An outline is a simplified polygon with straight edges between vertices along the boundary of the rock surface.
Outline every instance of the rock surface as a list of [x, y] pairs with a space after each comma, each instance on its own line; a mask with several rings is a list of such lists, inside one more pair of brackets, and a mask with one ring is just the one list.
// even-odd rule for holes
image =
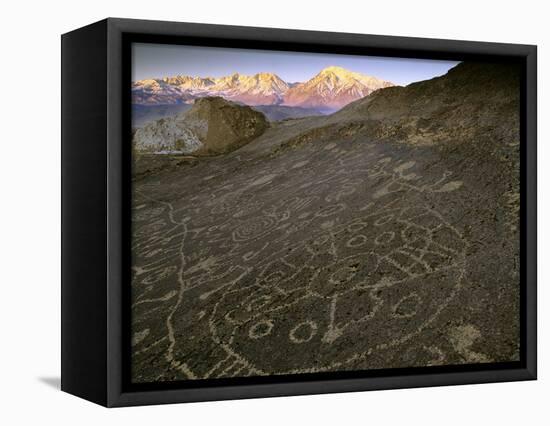
[[459, 139], [464, 141], [487, 136], [506, 139], [508, 143], [517, 142], [519, 127], [518, 117], [519, 111], [518, 70], [513, 67], [499, 64], [469, 63], [462, 63], [449, 71], [445, 76], [426, 81], [414, 83], [405, 87], [393, 87], [382, 90], [348, 105], [330, 117], [330, 122], [336, 123], [349, 122], [362, 122], [366, 130], [371, 136], [384, 140], [400, 140], [412, 144], [437, 145]]
[[242, 146], [263, 133], [269, 125], [263, 114], [248, 107], [239, 105], [220, 98], [213, 97], [198, 99], [191, 109], [172, 117], [161, 119], [147, 124], [135, 132], [134, 139], [134, 147], [137, 152], [175, 153], [199, 155], [214, 155], [227, 153]]

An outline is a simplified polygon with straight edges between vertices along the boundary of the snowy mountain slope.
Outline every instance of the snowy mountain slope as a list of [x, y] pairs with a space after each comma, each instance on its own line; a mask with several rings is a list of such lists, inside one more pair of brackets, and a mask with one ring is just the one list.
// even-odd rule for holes
[[316, 108], [320, 110], [336, 110], [381, 88], [393, 86], [392, 83], [369, 76], [333, 66], [324, 69], [311, 79], [303, 83], [287, 83], [275, 74], [264, 72], [249, 76], [236, 73], [219, 78], [179, 76], [140, 80], [133, 83], [132, 88], [133, 104], [150, 105], [177, 104], [192, 104], [196, 98], [211, 96], [219, 96], [229, 100], [253, 106], [260, 105], [277, 105], [294, 106], [306, 108]]

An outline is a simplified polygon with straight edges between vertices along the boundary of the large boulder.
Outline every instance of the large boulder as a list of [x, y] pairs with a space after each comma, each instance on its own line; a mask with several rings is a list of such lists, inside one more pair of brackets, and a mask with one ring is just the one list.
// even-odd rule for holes
[[268, 121], [263, 114], [247, 106], [243, 106], [226, 100], [220, 97], [207, 97], [197, 99], [191, 109], [177, 115], [152, 122], [137, 130], [134, 136], [134, 147], [138, 152], [175, 153], [190, 154], [200, 156], [216, 155], [230, 152], [244, 145], [261, 135], [269, 126]]

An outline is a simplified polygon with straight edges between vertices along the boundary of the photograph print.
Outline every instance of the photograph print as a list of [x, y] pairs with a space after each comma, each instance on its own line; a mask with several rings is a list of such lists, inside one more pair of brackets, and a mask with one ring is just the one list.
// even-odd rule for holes
[[520, 361], [520, 65], [513, 64], [261, 50], [167, 44], [131, 43], [131, 158], [131, 382], [139, 384], [238, 378], [351, 372], [441, 366], [484, 365]]

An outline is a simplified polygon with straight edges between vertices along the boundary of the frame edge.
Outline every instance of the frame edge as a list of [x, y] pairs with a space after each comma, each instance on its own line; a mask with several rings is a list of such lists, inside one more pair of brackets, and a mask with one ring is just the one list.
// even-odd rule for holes
[[[108, 218], [109, 273], [108, 278], [108, 387], [107, 406], [116, 407], [139, 405], [299, 395], [469, 384], [529, 380], [536, 380], [536, 179], [536, 46], [530, 45], [384, 36], [246, 27], [108, 18], [108, 85], [109, 89], [108, 116]], [[293, 41], [298, 37], [300, 42], [333, 45], [344, 43], [359, 45], [369, 42], [381, 49], [397, 45], [409, 50], [418, 49], [428, 53], [448, 50], [457, 53], [465, 51], [478, 55], [483, 54], [513, 56], [525, 60], [527, 65], [527, 151], [526, 166], [529, 170], [526, 184], [528, 226], [526, 300], [527, 308], [526, 363], [525, 367], [514, 369], [419, 375], [348, 379], [304, 382], [299, 379], [291, 383], [230, 386], [222, 387], [134, 392], [124, 392], [120, 378], [122, 369], [121, 344], [122, 333], [120, 329], [122, 294], [118, 280], [121, 276], [121, 254], [120, 227], [121, 188], [122, 176], [114, 168], [119, 168], [122, 160], [121, 137], [123, 129], [121, 125], [122, 97], [122, 62], [120, 57], [123, 34], [132, 32], [169, 34], [178, 36], [225, 37], [252, 40], [260, 38], [264, 40]]]
[[61, 36], [62, 52], [61, 162], [62, 166], [61, 191], [62, 195], [61, 236], [62, 243], [61, 274], [61, 390], [102, 405], [106, 404], [107, 357], [106, 334], [106, 253], [105, 249], [106, 231], [105, 197], [106, 145], [106, 33], [107, 25], [105, 20], [65, 34]]

